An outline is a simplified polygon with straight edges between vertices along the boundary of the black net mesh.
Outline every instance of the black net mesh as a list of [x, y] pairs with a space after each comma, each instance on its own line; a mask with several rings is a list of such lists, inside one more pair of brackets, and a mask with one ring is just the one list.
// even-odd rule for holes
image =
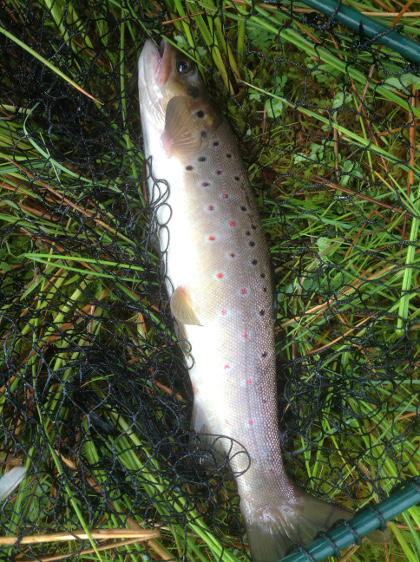
[[[161, 528], [161, 537], [147, 544], [138, 542], [102, 551], [102, 560], [183, 559], [247, 559], [235, 488], [227, 469], [209, 473], [200, 468], [188, 446], [192, 391], [176, 339], [149, 224], [151, 210], [144, 195], [142, 145], [138, 105], [136, 60], [147, 36], [175, 35], [181, 47], [192, 37], [212, 95], [224, 109], [240, 142], [270, 244], [277, 285], [277, 333], [280, 419], [285, 462], [295, 480], [317, 495], [353, 508], [386, 497], [394, 486], [418, 470], [419, 260], [418, 230], [420, 214], [416, 91], [420, 83], [420, 70], [399, 55], [385, 54], [361, 34], [352, 33], [314, 12], [294, 6], [202, 3], [152, 0], [133, 3], [66, 1], [24, 4], [15, 0], [1, 6], [1, 236], [0, 240], [2, 365], [1, 370], [1, 464], [5, 469], [21, 463], [29, 468], [27, 479], [1, 506], [0, 534], [20, 541], [13, 548], [0, 541], [3, 560], [98, 559], [89, 540], [33, 543], [24, 540], [40, 534], [102, 528]], [[356, 560], [373, 559], [367, 545]], [[383, 546], [376, 559], [386, 561]]]

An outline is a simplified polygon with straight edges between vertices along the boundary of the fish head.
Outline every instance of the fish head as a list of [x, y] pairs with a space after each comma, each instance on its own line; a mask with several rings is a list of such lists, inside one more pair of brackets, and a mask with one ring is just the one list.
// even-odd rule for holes
[[163, 39], [158, 49], [150, 38], [145, 43], [139, 61], [139, 89], [142, 120], [148, 120], [152, 122], [155, 128], [159, 129], [163, 132], [165, 128], [165, 122], [167, 118], [168, 106], [174, 109], [183, 106], [190, 114], [195, 126], [203, 131], [209, 131], [218, 120], [219, 115], [210, 103], [207, 90], [196, 64], [183, 53], [171, 45], [167, 40]]

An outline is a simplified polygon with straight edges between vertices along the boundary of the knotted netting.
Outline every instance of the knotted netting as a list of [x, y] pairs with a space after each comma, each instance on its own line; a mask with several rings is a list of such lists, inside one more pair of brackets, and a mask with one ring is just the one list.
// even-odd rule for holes
[[[188, 442], [192, 394], [181, 351], [177, 343], [151, 225], [153, 210], [145, 195], [144, 179], [150, 171], [143, 160], [137, 84], [137, 58], [146, 39], [168, 37], [198, 60], [213, 98], [222, 108], [236, 134], [254, 188], [271, 253], [276, 280], [279, 421], [286, 466], [294, 479], [315, 495], [354, 509], [387, 497], [395, 485], [419, 472], [419, 230], [420, 212], [418, 115], [419, 66], [357, 34], [299, 3], [198, 2], [157, 1], [125, 2], [68, 0], [40, 3], [15, 1], [2, 4], [0, 20], [1, 69], [1, 182], [0, 291], [2, 360], [0, 389], [1, 441], [0, 459], [4, 471], [21, 464], [28, 468], [26, 480], [1, 505], [0, 557], [5, 560], [203, 560], [247, 560], [247, 549], [234, 483], [227, 467], [209, 472], [202, 468]], [[391, 527], [394, 542], [387, 547], [365, 544], [351, 560], [416, 560], [420, 555], [416, 529], [420, 522], [419, 510], [414, 508]], [[92, 531], [160, 529], [160, 537], [107, 536], [101, 541]], [[419, 33], [415, 17], [405, 17], [403, 33], [415, 39]], [[381, 21], [393, 21], [381, 4]], [[373, 13], [375, 5], [354, 6]], [[67, 533], [63, 542], [51, 533]]]

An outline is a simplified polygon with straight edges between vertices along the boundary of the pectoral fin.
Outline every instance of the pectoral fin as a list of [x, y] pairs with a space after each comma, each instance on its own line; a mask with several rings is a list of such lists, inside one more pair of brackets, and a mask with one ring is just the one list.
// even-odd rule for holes
[[200, 131], [197, 127], [196, 122], [188, 106], [188, 98], [181, 96], [175, 96], [168, 102], [165, 121], [165, 129], [162, 138], [162, 143], [168, 157], [178, 157], [182, 159], [188, 159], [200, 149], [202, 140]]

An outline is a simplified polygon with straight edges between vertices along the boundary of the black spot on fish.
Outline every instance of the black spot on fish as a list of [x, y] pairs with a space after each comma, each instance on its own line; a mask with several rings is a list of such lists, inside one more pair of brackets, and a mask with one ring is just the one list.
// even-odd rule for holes
[[239, 176], [235, 176], [234, 178], [237, 182], [238, 181], [240, 180]]
[[213, 145], [216, 146], [220, 145], [219, 144], [219, 141], [214, 141]]
[[193, 170], [193, 166], [189, 165], [187, 167], [186, 165], [186, 170], [190, 171]]
[[206, 161], [206, 157], [202, 156], [198, 158], [199, 163], [200, 162], [202, 162]]
[[251, 228], [254, 230], [258, 229], [257, 228], [255, 225], [251, 225]]
[[231, 158], [232, 155], [229, 153], [226, 154], [227, 158]]
[[265, 312], [262, 308], [259, 312], [259, 313], [262, 317], [265, 313]]
[[190, 86], [188, 90], [188, 93], [191, 97], [196, 98], [199, 96], [199, 92], [198, 88], [194, 86]]
[[260, 276], [262, 276], [260, 277], [264, 279], [265, 278], [265, 274], [263, 272]]
[[267, 292], [267, 287], [264, 287], [263, 290], [263, 292]]
[[252, 241], [248, 244], [252, 247], [256, 246], [255, 245], [255, 242]]
[[266, 357], [267, 356], [267, 352], [264, 351], [262, 354], [262, 357]]
[[204, 112], [201, 110], [199, 110], [196, 114], [198, 118], [203, 118], [204, 116]]
[[257, 265], [258, 263], [259, 262], [255, 259], [254, 258], [251, 262], [253, 265]]
[[205, 131], [201, 131], [201, 138], [206, 138], [207, 135]]
[[248, 237], [250, 235], [250, 231], [246, 231], [245, 233]]
[[248, 210], [247, 209], [245, 206], [241, 206], [241, 210], [244, 211]]

